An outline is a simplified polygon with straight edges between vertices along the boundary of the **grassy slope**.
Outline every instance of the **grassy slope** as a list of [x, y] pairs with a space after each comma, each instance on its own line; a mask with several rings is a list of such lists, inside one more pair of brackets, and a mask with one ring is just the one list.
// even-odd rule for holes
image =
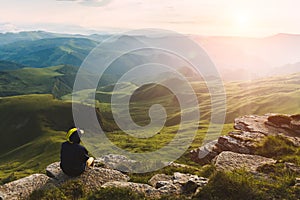
[[77, 70], [76, 68], [71, 66], [65, 65], [61, 65], [52, 67], [44, 68], [24, 68], [16, 70], [2, 71], [0, 73], [0, 96], [24, 95], [25, 94], [53, 94], [56, 98], [69, 93], [72, 91], [73, 81], [75, 77]]
[[6, 177], [14, 173], [14, 176], [19, 177], [36, 172], [44, 171], [45, 166], [50, 163], [58, 160], [60, 145], [64, 137], [64, 132], [72, 122], [71, 105], [70, 103], [65, 103], [53, 99], [51, 95], [26, 95], [28, 96], [9, 97], [0, 99], [0, 126], [2, 130], [0, 134], [1, 138], [0, 157], [0, 178]]
[[286, 76], [280, 76], [248, 82], [234, 82], [226, 84], [227, 100], [227, 122], [232, 122], [234, 118], [242, 115], [249, 114], [257, 114], [259, 115], [272, 112], [277, 113], [284, 113], [293, 114], [300, 113], [300, 100], [299, 102], [300, 94], [300, 73], [290, 75]]

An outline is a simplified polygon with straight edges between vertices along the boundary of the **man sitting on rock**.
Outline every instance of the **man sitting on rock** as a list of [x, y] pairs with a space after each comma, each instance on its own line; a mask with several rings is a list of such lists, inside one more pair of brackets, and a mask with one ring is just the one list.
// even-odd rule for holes
[[84, 146], [80, 145], [81, 140], [80, 138], [83, 133], [83, 131], [78, 128], [71, 128], [66, 135], [66, 137], [67, 141], [62, 144], [61, 149], [61, 159], [60, 166], [64, 173], [70, 176], [75, 177], [73, 176], [78, 176], [84, 172], [86, 167], [90, 167], [93, 166], [94, 162], [94, 158], [93, 157], [89, 157], [88, 152]]

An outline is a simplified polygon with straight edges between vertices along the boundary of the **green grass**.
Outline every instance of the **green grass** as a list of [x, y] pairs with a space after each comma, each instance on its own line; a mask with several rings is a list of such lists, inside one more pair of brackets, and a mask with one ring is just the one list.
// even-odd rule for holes
[[64, 139], [65, 132], [73, 122], [72, 120], [71, 105], [70, 103], [66, 103], [56, 100], [50, 95], [28, 95], [26, 96], [9, 97], [0, 99], [0, 126], [3, 128], [0, 134], [1, 140], [0, 155], [0, 179], [11, 177], [19, 178], [37, 172], [44, 172], [46, 165], [58, 160], [59, 160], [59, 156], [60, 146]]
[[300, 165], [300, 149], [299, 147], [295, 147], [292, 142], [283, 137], [279, 135], [277, 136], [270, 136], [266, 137], [264, 141], [262, 141], [259, 145], [257, 150], [256, 151], [257, 154], [267, 157], [271, 157], [280, 160], [288, 162], [292, 162], [296, 164]]
[[300, 196], [300, 191], [299, 187], [291, 187], [294, 183], [295, 178], [295, 174], [289, 174], [287, 173], [281, 176], [278, 176], [274, 179], [256, 176], [247, 172], [240, 170], [241, 171], [227, 172], [220, 172], [216, 171], [210, 178], [209, 182], [194, 199], [212, 199], [216, 200], [231, 199], [259, 200], [268, 199], [296, 199]]

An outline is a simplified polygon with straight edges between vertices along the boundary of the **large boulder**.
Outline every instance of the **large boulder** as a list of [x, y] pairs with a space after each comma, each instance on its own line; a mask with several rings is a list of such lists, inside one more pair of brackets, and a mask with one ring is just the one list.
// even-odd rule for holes
[[34, 174], [27, 177], [8, 183], [0, 187], [0, 196], [1, 198], [6, 200], [25, 199], [34, 191], [40, 189], [46, 185], [47, 184], [51, 182], [51, 179], [47, 176], [43, 174]]
[[231, 171], [239, 169], [244, 169], [251, 172], [256, 172], [258, 168], [263, 166], [264, 165], [268, 165], [275, 164], [276, 160], [269, 158], [264, 157], [257, 155], [253, 155], [236, 153], [228, 151], [224, 151], [218, 155], [213, 161], [216, 168], [216, 170], [225, 171]]
[[128, 176], [116, 170], [97, 167], [87, 169], [84, 173], [77, 177], [70, 177], [63, 173], [63, 172], [60, 168], [60, 162], [56, 162], [51, 164], [46, 168], [46, 173], [47, 175], [55, 180], [54, 183], [56, 184], [60, 184], [64, 182], [72, 179], [73, 180], [79, 180], [83, 183], [87, 190], [96, 190], [105, 183], [111, 181], [116, 181], [125, 182], [129, 180]]

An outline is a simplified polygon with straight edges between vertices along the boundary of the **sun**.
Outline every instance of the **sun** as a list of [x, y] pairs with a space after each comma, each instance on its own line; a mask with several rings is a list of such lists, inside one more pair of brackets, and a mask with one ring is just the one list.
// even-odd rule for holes
[[236, 27], [237, 25], [237, 28], [248, 28], [250, 26], [251, 22], [251, 18], [249, 14], [245, 13], [241, 13], [243, 12], [240, 13], [236, 13], [234, 16], [234, 23]]

